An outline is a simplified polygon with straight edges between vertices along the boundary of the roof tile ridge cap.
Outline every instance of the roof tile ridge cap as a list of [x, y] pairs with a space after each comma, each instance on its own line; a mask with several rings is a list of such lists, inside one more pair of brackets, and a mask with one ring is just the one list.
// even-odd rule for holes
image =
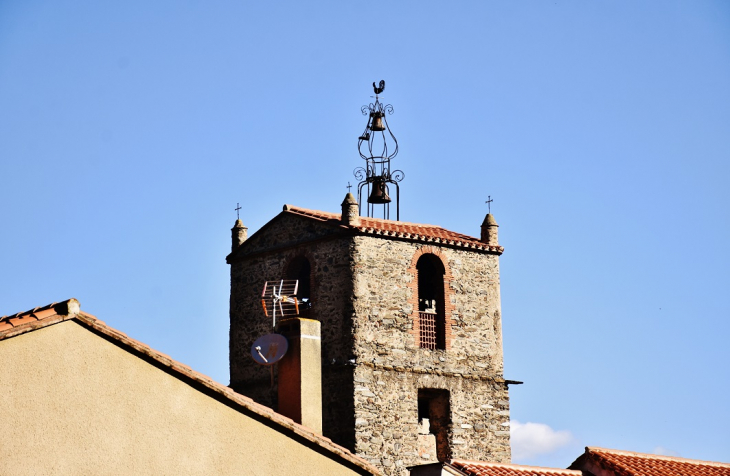
[[[11, 338], [48, 326], [57, 324], [69, 319], [69, 317], [56, 314], [39, 320], [32, 319], [19, 325], [14, 325], [8, 322], [9, 328], [0, 329], [0, 340], [3, 340]], [[0, 321], [1, 323], [5, 321]]]
[[[71, 298], [67, 300], [33, 308], [33, 309], [0, 318], [0, 323], [6, 323], [12, 327], [3, 329], [2, 334], [2, 339], [11, 338], [44, 327], [77, 318], [80, 312], [78, 299]], [[52, 309], [56, 313], [45, 315], [39, 318], [34, 314], [47, 311]], [[10, 322], [15, 319], [27, 320], [17, 325]]]
[[121, 335], [125, 336], [127, 335], [109, 326], [103, 321], [99, 319], [95, 316], [91, 314], [82, 311], [75, 315], [71, 316], [67, 316], [67, 319], [73, 319], [87, 324], [93, 327], [97, 324], [103, 326], [104, 326], [112, 331], [116, 331]]
[[452, 459], [450, 462], [458, 464], [468, 464], [481, 466], [498, 467], [531, 470], [539, 470], [545, 472], [557, 472], [565, 474], [569, 474], [579, 476], [583, 473], [579, 470], [575, 470], [527, 465], [523, 465], [512, 463], [505, 463], [481, 461], [456, 459]]
[[25, 311], [17, 313], [11, 315], [7, 315], [0, 317], [0, 322], [4, 321], [8, 321], [12, 319], [14, 319], [24, 314], [26, 314], [30, 315], [32, 312], [32, 310], [28, 311]]
[[474, 237], [446, 230], [448, 232], [443, 234], [431, 233], [427, 230], [422, 229], [411, 231], [412, 235], [420, 237], [420, 239], [424, 239], [433, 241], [436, 240], [440, 240], [440, 242], [458, 246], [465, 246], [483, 244], [481, 241]]
[[132, 338], [122, 331], [115, 328], [87, 313], [81, 313], [77, 316], [77, 319], [85, 323], [91, 327], [103, 333], [108, 336], [116, 339], [151, 357], [164, 357], [172, 361], [170, 357], [154, 349], [148, 345], [142, 342]]
[[84, 311], [80, 311], [76, 316], [102, 323], [104, 323], [94, 315], [91, 314]]
[[399, 221], [373, 217], [361, 217], [361, 219], [369, 221], [378, 222], [384, 224], [392, 224], [400, 226], [414, 226], [422, 228], [439, 228], [447, 231], [451, 231], [437, 225], [433, 225], [429, 224], [412, 222]]
[[648, 453], [644, 453], [627, 450], [620, 450], [598, 447], [585, 447], [588, 451], [594, 454], [601, 453], [607, 453], [612, 455], [629, 456], [648, 459], [657, 459], [670, 461], [683, 462], [697, 464], [705, 464], [724, 467], [730, 467], [730, 463], [719, 462], [715, 461], [693, 459], [684, 457], [664, 455], [660, 455]]
[[286, 211], [296, 213], [302, 213], [327, 216], [329, 218], [335, 217], [340, 215], [335, 213], [318, 210], [299, 207], [287, 204], [285, 204], [283, 210]]
[[28, 310], [14, 313], [15, 314], [0, 316], [0, 322], [5, 321], [9, 321], [10, 319], [14, 319], [24, 315], [28, 315], [29, 316], [39, 311], [43, 311], [49, 309], [62, 305], [74, 299], [77, 302], [74, 298], [67, 299], [69, 300], [59, 302], [55, 302], [42, 306], [38, 306]]

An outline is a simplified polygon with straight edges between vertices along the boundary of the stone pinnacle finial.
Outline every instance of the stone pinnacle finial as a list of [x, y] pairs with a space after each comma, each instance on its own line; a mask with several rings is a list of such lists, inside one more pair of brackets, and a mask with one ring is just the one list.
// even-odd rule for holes
[[358, 203], [356, 199], [352, 193], [347, 193], [347, 194], [341, 205], [342, 209], [341, 222], [346, 225], [353, 226], [358, 226], [360, 223], [359, 208]]
[[498, 246], [498, 228], [499, 226], [491, 213], [488, 213], [485, 218], [481, 226], [481, 241], [489, 245]]
[[245, 227], [240, 219], [237, 219], [234, 226], [231, 230], [232, 234], [232, 251], [235, 251], [247, 238], [247, 227]]

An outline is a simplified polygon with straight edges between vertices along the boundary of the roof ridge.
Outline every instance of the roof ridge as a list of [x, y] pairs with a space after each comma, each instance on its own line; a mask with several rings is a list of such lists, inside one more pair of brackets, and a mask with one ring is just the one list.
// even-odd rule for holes
[[0, 321], [17, 317], [21, 315], [27, 314], [31, 314], [37, 311], [42, 311], [50, 308], [54, 306], [59, 303], [54, 302], [44, 306], [38, 307], [25, 311], [20, 312], [10, 315], [6, 315], [0, 316]]
[[495, 252], [500, 254], [504, 252], [504, 247], [483, 242], [480, 238], [449, 230], [441, 226], [436, 225], [398, 221], [369, 217], [360, 217], [358, 225], [348, 225], [340, 222], [341, 214], [303, 208], [286, 204], [282, 212], [288, 212], [296, 215], [321, 221], [336, 220], [338, 226], [345, 229], [356, 230], [361, 233], [378, 236], [389, 236], [414, 240], [422, 242], [433, 242], [455, 247]]
[[[447, 230], [439, 225], [434, 225], [422, 223], [399, 221], [373, 217], [364, 217], [360, 216], [361, 220], [375, 221], [377, 222], [397, 224], [404, 226], [417, 226], [422, 227], [437, 228]], [[286, 204], [284, 210], [286, 211], [312, 213], [327, 215], [340, 218], [341, 214], [312, 209], [309, 209], [292, 205]], [[468, 234], [463, 236], [469, 236]]]
[[538, 470], [542, 472], [548, 472], [568, 474], [581, 475], [581, 471], [568, 469], [544, 467], [523, 465], [512, 463], [504, 463], [494, 462], [478, 461], [458, 459], [452, 459], [450, 464], [467, 464], [494, 467], [501, 467], [511, 469], [534, 470]]
[[80, 313], [80, 308], [79, 301], [73, 297], [64, 301], [52, 303], [44, 306], [36, 307], [27, 311], [20, 312], [10, 315], [0, 317], [0, 332], [17, 328], [24, 325], [48, 319], [57, 316], [73, 317]]
[[296, 206], [288, 204], [283, 205], [283, 211], [287, 211], [297, 213], [297, 212], [301, 213], [318, 214], [326, 215], [332, 217], [340, 217], [341, 215], [336, 213], [323, 211], [314, 209], [310, 209]]
[[626, 450], [620, 450], [591, 446], [585, 448], [587, 452], [595, 454], [600, 453], [606, 453], [614, 455], [631, 456], [640, 458], [655, 459], [689, 463], [725, 467], [730, 468], [730, 463], [694, 459], [676, 456], [660, 455], [649, 453], [644, 453]]

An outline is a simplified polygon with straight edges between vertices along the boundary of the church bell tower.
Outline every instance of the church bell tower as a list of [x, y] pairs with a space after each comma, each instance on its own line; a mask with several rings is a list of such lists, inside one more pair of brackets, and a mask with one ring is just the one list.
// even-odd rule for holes
[[[271, 322], [262, 316], [260, 298], [262, 283], [280, 279], [299, 279], [298, 300], [312, 304], [300, 311], [321, 324], [322, 433], [380, 468], [386, 475], [408, 475], [406, 467], [455, 458], [509, 463], [510, 459], [508, 383], [503, 375], [499, 258], [503, 251], [497, 240], [497, 224], [490, 212], [483, 221], [479, 239], [436, 226], [400, 221], [399, 209], [401, 171], [391, 170], [390, 162], [397, 152], [397, 144], [384, 116], [394, 110], [379, 103], [385, 82], [381, 82], [373, 104], [362, 108], [368, 119], [365, 132], [358, 138], [358, 149], [366, 164], [359, 170], [357, 195], [347, 194], [338, 214], [286, 205], [280, 213], [248, 238], [242, 223], [233, 228], [233, 251], [226, 259], [231, 266], [230, 333], [231, 386], [237, 391], [277, 410], [277, 373], [256, 364], [251, 356], [251, 344], [261, 335], [271, 331]], [[389, 219], [394, 197], [396, 221]]]

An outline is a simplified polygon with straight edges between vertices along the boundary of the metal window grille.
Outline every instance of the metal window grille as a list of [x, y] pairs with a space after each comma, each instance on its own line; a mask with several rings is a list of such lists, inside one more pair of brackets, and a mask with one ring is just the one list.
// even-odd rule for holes
[[419, 312], [420, 347], [433, 350], [438, 348], [438, 335], [437, 314], [424, 312]]

